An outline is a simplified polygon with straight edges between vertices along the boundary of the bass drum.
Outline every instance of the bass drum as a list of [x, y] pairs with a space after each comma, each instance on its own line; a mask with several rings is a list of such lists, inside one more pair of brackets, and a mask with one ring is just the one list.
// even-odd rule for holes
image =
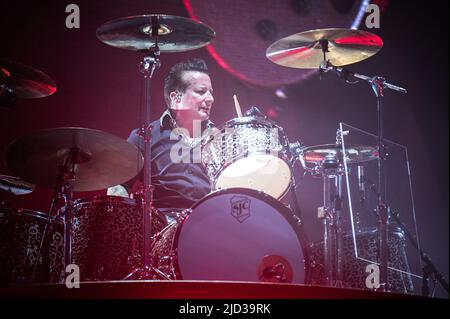
[[212, 193], [205, 197], [188, 210], [174, 223], [165, 228], [162, 232], [152, 251], [158, 267], [169, 279], [200, 280], [251, 281], [258, 282], [305, 283], [305, 266], [302, 237], [298, 229], [297, 222], [289, 209], [269, 195], [250, 189], [232, 188]]

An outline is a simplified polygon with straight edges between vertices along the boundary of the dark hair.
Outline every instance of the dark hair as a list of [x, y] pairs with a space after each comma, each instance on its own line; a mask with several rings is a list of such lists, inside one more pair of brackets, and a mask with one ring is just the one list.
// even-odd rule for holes
[[182, 77], [185, 71], [196, 71], [204, 73], [209, 74], [207, 66], [204, 60], [196, 58], [188, 60], [178, 63], [171, 67], [169, 72], [164, 81], [164, 95], [165, 101], [168, 107], [170, 106], [170, 93], [175, 91], [184, 92], [189, 84], [184, 81]]

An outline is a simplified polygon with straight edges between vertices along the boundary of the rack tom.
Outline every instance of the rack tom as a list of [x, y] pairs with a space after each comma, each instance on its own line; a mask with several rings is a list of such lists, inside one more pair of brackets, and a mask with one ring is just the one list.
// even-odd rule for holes
[[211, 134], [202, 144], [202, 162], [211, 181], [212, 190], [216, 190], [232, 188], [247, 188], [262, 191], [275, 198], [280, 199], [290, 188], [292, 172], [290, 162], [290, 155], [287, 138], [284, 134], [283, 129], [271, 121], [261, 117], [248, 116], [234, 119], [225, 123], [215, 134]]

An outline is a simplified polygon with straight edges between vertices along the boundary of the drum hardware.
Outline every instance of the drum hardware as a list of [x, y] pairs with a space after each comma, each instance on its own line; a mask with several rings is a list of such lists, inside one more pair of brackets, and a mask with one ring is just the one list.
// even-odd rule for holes
[[[152, 258], [153, 265], [160, 275], [160, 278], [168, 280], [174, 280], [178, 279], [180, 275], [176, 267], [178, 252], [178, 248], [171, 246], [164, 247], [164, 250], [160, 247], [163, 242], [166, 245], [173, 244], [176, 239], [173, 231], [181, 227], [181, 225], [193, 211], [192, 208], [187, 208], [176, 215], [178, 215], [176, 219], [173, 223], [169, 223], [167, 226], [152, 237], [153, 241], [151, 247], [153, 260]], [[167, 241], [169, 237], [173, 242], [168, 243]]]
[[38, 257], [33, 269], [31, 280], [31, 283], [34, 283], [38, 262], [42, 249], [50, 219], [56, 212], [56, 217], [63, 219], [64, 231], [64, 270], [70, 264], [72, 263], [72, 239], [71, 235], [72, 227], [72, 205], [73, 189], [71, 182], [75, 181], [76, 174], [75, 173], [75, 165], [78, 164], [76, 158], [78, 150], [74, 149], [64, 161], [64, 165], [59, 165], [59, 172], [53, 196], [51, 202], [43, 234], [38, 251]]
[[[309, 247], [310, 240], [305, 228], [304, 223], [302, 211], [301, 212], [299, 201], [297, 194], [297, 184], [295, 174], [292, 174], [291, 181], [292, 188], [291, 195], [291, 199], [294, 208], [287, 207], [293, 212], [292, 217], [296, 222], [296, 227], [300, 230], [299, 235], [300, 240], [303, 247]], [[310, 261], [310, 253], [309, 249], [304, 249], [303, 252], [305, 261]], [[307, 279], [309, 275], [309, 267], [305, 267], [306, 275]], [[293, 159], [292, 165], [294, 170], [295, 161]]]
[[253, 106], [245, 112], [245, 116], [260, 117], [266, 119], [267, 119], [267, 116], [258, 109], [257, 107]]
[[413, 246], [419, 253], [424, 265], [422, 269], [423, 273], [422, 282], [422, 296], [428, 297], [430, 293], [428, 284], [428, 280], [430, 277], [435, 281], [437, 280], [446, 291], [449, 294], [449, 287], [448, 283], [442, 274], [437, 269], [433, 263], [428, 255], [423, 252], [418, 243], [416, 239], [411, 233], [401, 220], [398, 212], [392, 211], [391, 215], [402, 230]]
[[[102, 189], [125, 182], [135, 176], [136, 154], [140, 155], [139, 162], [142, 168], [142, 156], [136, 147], [118, 137], [97, 130], [70, 127], [43, 130], [16, 140], [8, 146], [5, 156], [5, 161], [8, 168], [18, 176], [36, 185], [47, 187], [55, 187], [48, 213], [47, 221], [39, 248], [38, 255], [40, 253], [50, 220], [55, 215], [63, 220], [64, 228], [64, 256], [65, 266], [71, 263], [71, 243], [73, 191], [89, 191]], [[109, 174], [112, 170], [116, 174]], [[36, 264], [33, 273], [34, 275], [36, 270]], [[31, 282], [35, 279], [33, 274]]]
[[152, 231], [151, 231], [153, 208], [153, 188], [151, 182], [151, 93], [151, 80], [155, 70], [161, 66], [159, 58], [161, 52], [182, 52], [200, 48], [208, 44], [215, 37], [215, 32], [203, 23], [186, 18], [174, 16], [153, 14], [121, 18], [105, 23], [98, 28], [96, 33], [99, 40], [108, 45], [115, 47], [145, 53], [140, 66], [140, 71], [144, 77], [144, 118], [142, 122], [142, 127], [139, 133], [144, 140], [144, 157], [143, 184], [140, 196], [142, 201], [143, 219], [144, 250], [142, 264], [125, 277], [125, 279], [151, 279], [162, 275], [159, 270], [152, 266], [151, 243]]
[[[434, 281], [438, 281], [445, 290], [449, 293], [449, 287], [448, 283], [445, 278], [442, 274], [435, 266], [430, 258], [420, 247], [416, 238], [412, 234], [407, 227], [400, 218], [400, 215], [398, 211], [393, 210], [390, 215], [394, 220], [397, 226], [408, 239], [416, 250], [418, 251], [421, 258], [424, 264], [422, 268], [423, 275], [422, 278], [422, 295], [427, 298], [430, 294], [428, 283], [428, 279], [431, 277]], [[379, 194], [376, 184], [365, 178], [364, 183], [369, 183], [369, 189], [375, 193], [378, 198]]]
[[[399, 232], [401, 232], [402, 236], [406, 235], [406, 236], [416, 250], [418, 251], [421, 258], [424, 263], [422, 270], [423, 274], [422, 279], [422, 295], [426, 297], [430, 295], [428, 284], [428, 279], [431, 277], [434, 281], [438, 281], [445, 290], [449, 292], [448, 284], [444, 276], [437, 269], [427, 254], [426, 255], [419, 246], [417, 239], [412, 234], [407, 227], [402, 221], [397, 211], [393, 211], [389, 214], [394, 220]], [[379, 197], [379, 193], [377, 189], [377, 185], [373, 182], [363, 176], [360, 181], [361, 176], [358, 176], [359, 182], [362, 182], [364, 184], [368, 184], [368, 189], [374, 192], [377, 198]], [[392, 228], [390, 222], [389, 224], [389, 228]], [[375, 213], [377, 213], [377, 209], [374, 209]], [[401, 266], [396, 268], [401, 269]], [[411, 288], [411, 292], [413, 292]]]
[[292, 155], [292, 162], [290, 163], [294, 164], [294, 162], [301, 158], [301, 157], [303, 150], [303, 149], [307, 148], [305, 146], [302, 142], [298, 141], [294, 142], [290, 142], [289, 145], [289, 149]]
[[[323, 217], [324, 231], [324, 261], [326, 276], [326, 281], [330, 286], [343, 287], [342, 264], [342, 229], [341, 225], [342, 193], [342, 169], [338, 154], [330, 154], [325, 156], [324, 162], [322, 163], [323, 181], [323, 188], [324, 200], [323, 207], [324, 213]], [[335, 271], [332, 267], [335, 266]]]
[[[300, 231], [300, 239], [304, 247], [308, 247], [310, 243], [309, 237], [304, 227], [303, 215], [300, 206], [300, 202], [297, 195], [297, 183], [294, 172], [291, 178], [291, 185], [292, 189], [291, 194], [291, 200], [293, 204], [294, 208], [293, 209], [289, 206], [287, 207], [293, 211], [293, 218], [297, 221], [297, 226]], [[302, 152], [305, 147], [303, 143], [299, 141], [293, 142], [288, 142], [288, 152], [290, 152], [290, 159], [291, 157], [290, 165], [294, 171], [296, 162], [300, 160]], [[305, 248], [304, 252], [305, 256], [305, 260], [309, 260], [309, 250]], [[309, 267], [306, 268], [308, 277]]]
[[360, 202], [361, 207], [365, 207], [364, 206], [366, 199], [365, 181], [365, 177], [364, 174], [365, 169], [363, 165], [358, 165], [357, 168], [357, 175], [359, 192]]

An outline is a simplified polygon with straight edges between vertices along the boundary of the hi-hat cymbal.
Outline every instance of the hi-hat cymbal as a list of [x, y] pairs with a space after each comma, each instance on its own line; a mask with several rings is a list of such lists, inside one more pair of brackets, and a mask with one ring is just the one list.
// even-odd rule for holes
[[15, 61], [0, 59], [0, 84], [6, 84], [11, 89], [13, 89], [17, 98], [39, 98], [48, 96], [56, 92], [56, 84], [50, 77], [41, 71], [34, 68]]
[[349, 29], [330, 28], [332, 29], [321, 29], [308, 31], [292, 35], [279, 40], [274, 43], [267, 49], [266, 55], [268, 59], [277, 64], [288, 67], [305, 69], [318, 68], [324, 59], [322, 48], [328, 45], [328, 52], [326, 52], [326, 60], [335, 66], [342, 66], [354, 63], [368, 58], [375, 54], [382, 48], [383, 44], [382, 39], [376, 35], [365, 31]]
[[[140, 15], [121, 18], [111, 21], [105, 23], [98, 28], [96, 33], [99, 40], [111, 46], [123, 49], [138, 51], [146, 51], [155, 45], [157, 39], [159, 48], [161, 52], [180, 52], [192, 50], [206, 46], [215, 36], [215, 32], [208, 26], [201, 22], [182, 17], [167, 15]], [[157, 38], [152, 35], [152, 22], [156, 16], [158, 19], [159, 26]]]
[[30, 193], [34, 190], [35, 185], [32, 184], [24, 181], [17, 177], [12, 176], [0, 175], [0, 190], [5, 192], [14, 194], [15, 195], [22, 195]]
[[[326, 156], [331, 154], [332, 155], [342, 154], [342, 146], [334, 144], [325, 144], [316, 146], [306, 147], [302, 152], [302, 157], [304, 162], [316, 165], [319, 165], [324, 162]], [[358, 164], [373, 160], [378, 159], [378, 151], [376, 147], [367, 146], [363, 145], [346, 145], [345, 149], [346, 153], [345, 157], [348, 165], [354, 164]]]
[[64, 127], [44, 130], [21, 138], [10, 144], [6, 152], [5, 159], [7, 167], [16, 175], [33, 184], [46, 187], [55, 187], [59, 171], [59, 167], [69, 160], [74, 166], [75, 180], [71, 183], [74, 191], [91, 191], [104, 189], [127, 181], [136, 176], [143, 166], [143, 157], [137, 147], [119, 137], [97, 130], [74, 127]]

